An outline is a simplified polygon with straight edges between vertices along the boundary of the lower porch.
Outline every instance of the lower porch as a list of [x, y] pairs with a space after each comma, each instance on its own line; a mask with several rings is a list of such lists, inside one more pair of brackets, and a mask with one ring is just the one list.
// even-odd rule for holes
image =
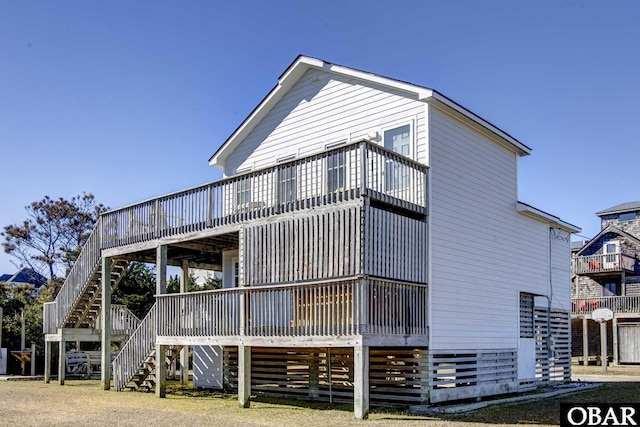
[[[572, 299], [572, 350], [573, 362], [578, 362], [586, 365], [594, 361], [602, 365], [605, 361], [615, 364], [640, 364], [640, 295], [627, 295], [625, 296], [608, 296]], [[593, 320], [592, 313], [598, 309], [610, 309], [613, 313], [613, 319], [602, 324]]]

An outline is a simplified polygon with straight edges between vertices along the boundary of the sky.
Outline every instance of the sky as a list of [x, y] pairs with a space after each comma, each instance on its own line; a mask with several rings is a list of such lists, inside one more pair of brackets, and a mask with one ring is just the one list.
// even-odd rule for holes
[[[533, 149], [532, 155], [519, 159], [519, 199], [583, 228], [581, 235], [592, 238], [599, 230], [598, 211], [623, 202], [640, 200], [637, 184], [640, 177], [640, 2], [633, 0], [599, 1], [456, 1], [248, 1], [58, 1], [0, 0], [0, 226], [23, 222], [26, 205], [45, 196], [70, 198], [83, 192], [93, 193], [99, 202], [114, 208], [221, 178], [221, 172], [207, 164], [210, 157], [277, 82], [278, 77], [299, 53], [432, 88], [496, 125]], [[16, 271], [9, 255], [0, 252], [0, 274]]]

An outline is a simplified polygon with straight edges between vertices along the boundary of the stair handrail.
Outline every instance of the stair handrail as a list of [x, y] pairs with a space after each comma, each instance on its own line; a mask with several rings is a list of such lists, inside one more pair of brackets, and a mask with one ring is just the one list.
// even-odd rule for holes
[[114, 359], [113, 364], [113, 369], [114, 389], [121, 392], [133, 377], [138, 369], [154, 348], [156, 342], [157, 332], [156, 324], [157, 314], [157, 304], [154, 303], [152, 307]]
[[[110, 316], [111, 320], [111, 331], [112, 335], [125, 335], [130, 336], [138, 327], [141, 321], [132, 311], [128, 309], [126, 305], [118, 304], [111, 304]], [[102, 317], [98, 316], [96, 322], [95, 329], [102, 329]]]
[[57, 323], [56, 328], [62, 327], [66, 321], [72, 309], [80, 295], [94, 274], [99, 265], [101, 258], [101, 240], [102, 218], [99, 218], [70, 271], [66, 278], [55, 299], [57, 315], [56, 318]]

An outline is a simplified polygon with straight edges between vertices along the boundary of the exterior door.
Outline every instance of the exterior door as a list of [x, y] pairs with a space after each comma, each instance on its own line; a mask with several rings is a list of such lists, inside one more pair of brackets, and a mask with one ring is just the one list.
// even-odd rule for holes
[[603, 249], [603, 267], [606, 269], [619, 269], [620, 247], [620, 241], [609, 241], [604, 244]]
[[[408, 123], [407, 125], [402, 126], [384, 131], [384, 147], [406, 157], [410, 157], [411, 153], [411, 127]], [[385, 188], [387, 192], [392, 191], [398, 191], [409, 187], [409, 169], [405, 166], [391, 161], [386, 164], [385, 177]]]
[[605, 284], [603, 288], [603, 296], [614, 296], [618, 295], [618, 284], [615, 282], [610, 282]]

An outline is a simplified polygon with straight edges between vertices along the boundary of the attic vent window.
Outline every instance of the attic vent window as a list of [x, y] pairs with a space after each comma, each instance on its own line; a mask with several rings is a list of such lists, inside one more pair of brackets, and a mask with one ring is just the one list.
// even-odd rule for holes
[[620, 221], [631, 221], [636, 219], [637, 213], [635, 212], [631, 212], [633, 213], [621, 213], [619, 217]]

